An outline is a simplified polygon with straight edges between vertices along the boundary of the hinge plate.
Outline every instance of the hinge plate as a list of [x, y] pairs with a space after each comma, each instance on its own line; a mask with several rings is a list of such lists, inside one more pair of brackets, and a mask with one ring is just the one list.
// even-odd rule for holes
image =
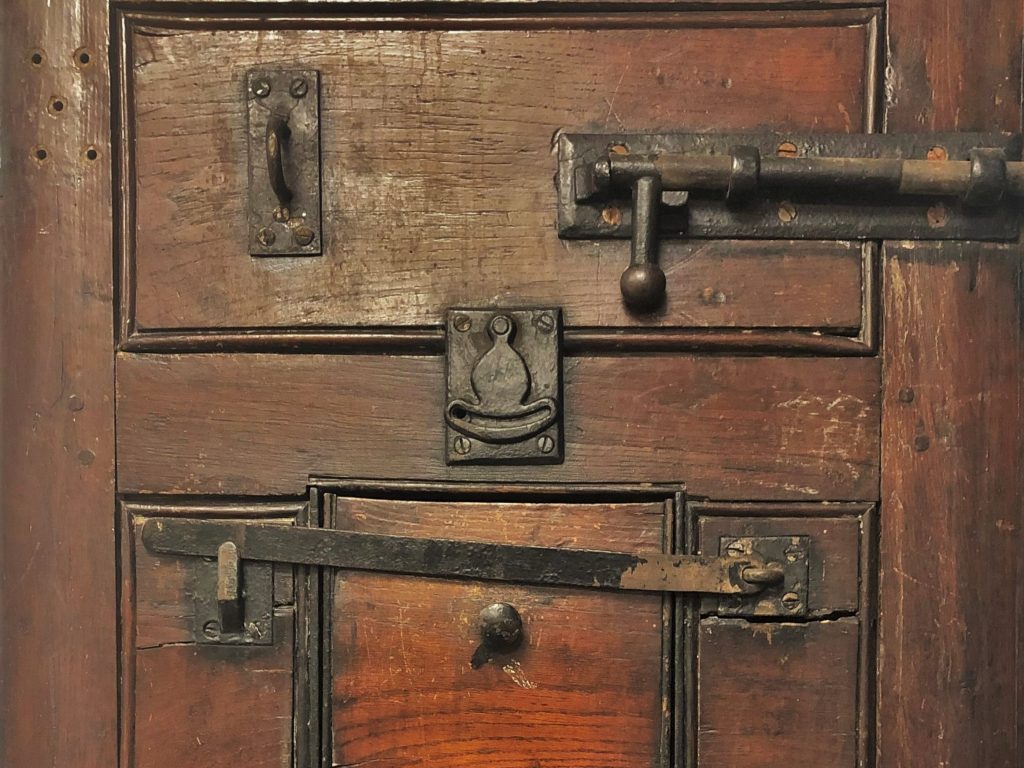
[[[665, 193], [658, 229], [663, 236], [684, 236], [688, 238], [827, 239], [1013, 240], [1019, 235], [1019, 202], [1010, 198], [992, 208], [970, 208], [959, 200], [880, 195], [851, 195], [838, 188], [824, 192], [820, 190], [765, 191], [740, 206], [728, 206], [721, 195], [689, 193], [683, 205], [672, 204], [681, 193]], [[558, 142], [558, 231], [562, 238], [586, 239], [629, 238], [632, 232], [632, 214], [629, 190], [612, 190], [607, 197], [579, 200], [577, 185], [582, 183], [588, 168], [611, 151], [640, 155], [674, 153], [701, 155], [728, 155], [735, 146], [755, 147], [765, 157], [778, 155], [780, 148], [806, 158], [825, 157], [927, 159], [937, 153], [947, 160], [967, 160], [971, 150], [980, 147], [1002, 149], [1007, 161], [1021, 160], [1021, 137], [998, 133], [953, 133], [910, 135], [858, 134], [803, 134], [768, 132], [748, 134], [639, 133], [633, 134], [562, 134]]]
[[739, 595], [723, 597], [718, 600], [718, 615], [724, 617], [805, 617], [808, 612], [809, 536], [744, 537], [724, 536], [719, 541], [719, 555], [740, 558], [755, 555], [766, 561], [781, 564], [784, 574], [782, 580], [766, 586], [764, 590], [752, 595]]

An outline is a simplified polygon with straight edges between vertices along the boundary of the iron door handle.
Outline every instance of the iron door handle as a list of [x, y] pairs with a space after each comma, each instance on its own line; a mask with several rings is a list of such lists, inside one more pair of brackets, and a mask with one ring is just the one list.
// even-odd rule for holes
[[287, 209], [294, 195], [285, 178], [283, 158], [283, 147], [287, 145], [291, 133], [288, 123], [288, 117], [277, 114], [271, 114], [267, 122], [265, 146], [266, 150], [266, 159], [270, 185], [277, 199], [281, 209]]

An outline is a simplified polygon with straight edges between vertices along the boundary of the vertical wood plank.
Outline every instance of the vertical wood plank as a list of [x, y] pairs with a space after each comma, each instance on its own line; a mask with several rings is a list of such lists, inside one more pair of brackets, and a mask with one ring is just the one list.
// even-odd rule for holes
[[1022, 508], [1021, 437], [1024, 348], [1021, 329], [1021, 254], [1018, 246], [949, 243], [942, 245], [892, 245], [886, 252], [885, 394], [884, 399], [878, 740], [879, 764], [895, 768], [919, 766], [924, 755], [929, 765], [1010, 768], [1019, 765], [1019, 624]]
[[46, 768], [69, 765], [110, 766], [117, 765], [117, 658], [113, 459], [112, 251], [106, 3], [92, 0], [41, 3], [34, 0], [3, 2], [0, 44], [4, 81], [0, 103], [4, 237], [0, 319], [0, 433], [2, 437], [0, 487], [0, 618], [0, 763], [7, 768]]

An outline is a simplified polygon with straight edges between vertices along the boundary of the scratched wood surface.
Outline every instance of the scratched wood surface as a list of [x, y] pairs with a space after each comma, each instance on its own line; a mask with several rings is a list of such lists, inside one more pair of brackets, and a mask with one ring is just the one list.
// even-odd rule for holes
[[854, 768], [857, 764], [857, 680], [859, 621], [853, 618], [803, 624], [783, 623], [750, 623], [739, 620], [710, 618], [702, 621], [699, 633], [698, 685], [699, 689], [698, 753], [699, 768], [774, 768], [782, 764], [794, 768]]
[[4, 233], [0, 287], [0, 649], [0, 764], [10, 768], [65, 765], [113, 766], [117, 764], [117, 716], [116, 549], [114, 543], [113, 353], [110, 334], [113, 313], [108, 24], [105, 1], [81, 0], [47, 4], [29, 0], [11, 0], [0, 7], [0, 66], [5, 76], [0, 95], [0, 131], [3, 157], [0, 184]]
[[[513, 768], [552, 764], [572, 768], [657, 766], [660, 759], [665, 714], [662, 688], [663, 596], [656, 594], [618, 593], [406, 577], [338, 571], [335, 580], [331, 628], [333, 764], [340, 767], [372, 763], [385, 768], [473, 768], [483, 764]], [[666, 506], [661, 502], [605, 504], [516, 504], [401, 502], [339, 498], [334, 527], [373, 533], [549, 546], [659, 552], [666, 547]], [[523, 646], [475, 668], [470, 662], [479, 643], [478, 612], [494, 602], [510, 602], [521, 614], [525, 628]]]
[[301, 493], [311, 473], [350, 477], [527, 481], [654, 482], [685, 481], [690, 492], [720, 499], [874, 499], [877, 493], [878, 361], [868, 358], [607, 357], [566, 359], [564, 377], [566, 459], [563, 465], [532, 467], [446, 467], [444, 459], [444, 359], [439, 357], [248, 355], [120, 355], [118, 369], [119, 484], [122, 492], [233, 493]]
[[[368, 22], [348, 29], [182, 29], [140, 20], [129, 35], [128, 86], [133, 106], [127, 126], [135, 176], [126, 188], [136, 199], [127, 287], [136, 329], [417, 325], [437, 324], [445, 306], [486, 303], [550, 304], [563, 306], [570, 324], [851, 328], [860, 322], [860, 263], [856, 245], [844, 244], [674, 243], [662, 248], [671, 297], [663, 313], [639, 321], [624, 314], [617, 281], [628, 259], [628, 242], [561, 241], [556, 234], [553, 137], [559, 131], [790, 129], [855, 132], [869, 128], [874, 10], [782, 14], [641, 14], [424, 22], [400, 30], [401, 20]], [[248, 255], [245, 73], [250, 67], [295, 64], [320, 70], [325, 254], [321, 257], [252, 258]]]

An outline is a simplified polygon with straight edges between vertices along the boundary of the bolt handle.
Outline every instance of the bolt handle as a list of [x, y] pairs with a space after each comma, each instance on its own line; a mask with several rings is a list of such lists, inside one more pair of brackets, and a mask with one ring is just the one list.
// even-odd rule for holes
[[287, 207], [294, 195], [286, 181], [283, 165], [283, 148], [287, 143], [291, 133], [287, 118], [277, 114], [271, 114], [268, 119], [266, 133], [266, 158], [270, 185], [282, 209]]
[[621, 276], [620, 287], [625, 305], [631, 311], [637, 313], [648, 313], [657, 310], [665, 300], [666, 277], [664, 272], [657, 262], [658, 242], [658, 216], [662, 193], [662, 183], [659, 176], [649, 175], [637, 178], [633, 186], [633, 225], [630, 256], [630, 264]]
[[495, 603], [484, 608], [480, 614], [480, 633], [483, 644], [490, 652], [506, 653], [514, 650], [521, 645], [523, 638], [523, 621], [518, 611], [509, 603]]

